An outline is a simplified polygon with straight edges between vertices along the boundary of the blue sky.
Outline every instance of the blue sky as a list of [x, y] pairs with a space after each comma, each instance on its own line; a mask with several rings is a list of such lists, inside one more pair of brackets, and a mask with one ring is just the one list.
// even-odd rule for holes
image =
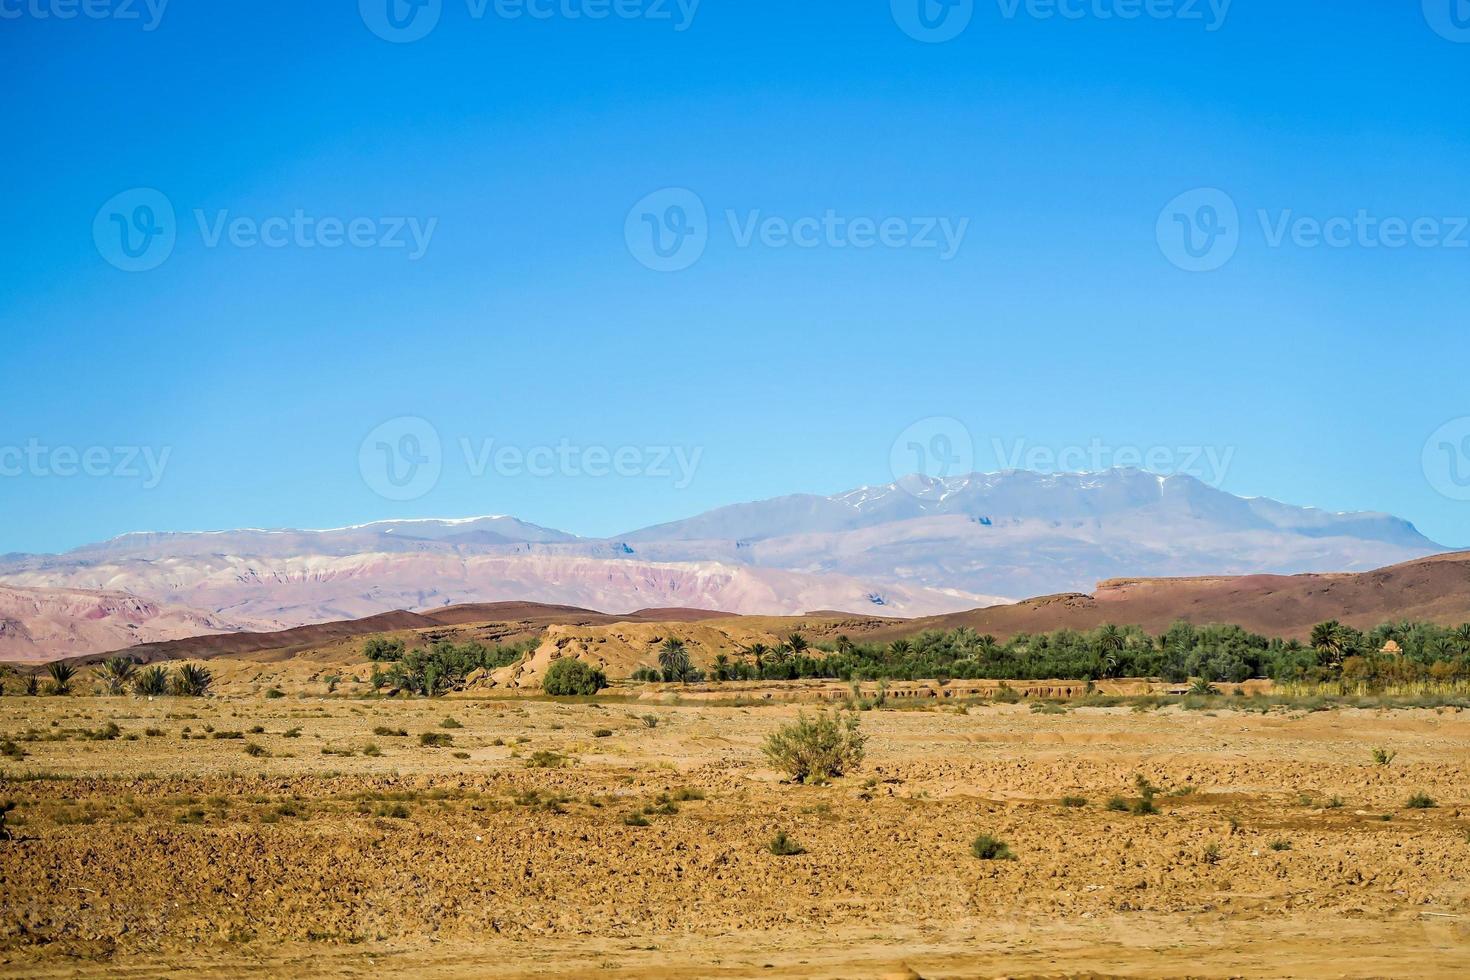
[[[978, 0], [954, 38], [930, 44], [906, 3], [769, 2], [618, 0], [626, 17], [587, 18], [600, 0], [537, 0], [544, 17], [506, 16], [522, 7], [443, 0], [425, 37], [397, 44], [372, 33], [387, 1], [235, 4], [98, 5], [103, 17], [58, 18], [66, 0], [0, 0], [5, 237], [0, 302], [6, 369], [0, 391], [0, 551], [55, 551], [130, 530], [342, 525], [381, 518], [505, 513], [584, 534], [609, 534], [744, 499], [886, 482], [911, 440], [988, 470], [1016, 455], [1128, 462], [1130, 451], [1213, 479], [1229, 491], [1341, 509], [1390, 510], [1446, 544], [1470, 544], [1466, 283], [1470, 267], [1470, 33], [1431, 0], [1419, 3], [1153, 0], [1155, 15], [1124, 19], [1131, 0], [1063, 0], [1064, 18], [1044, 1]], [[172, 248], [148, 271], [125, 271], [120, 232], [151, 228], [136, 188], [154, 189], [172, 211]], [[679, 271], [659, 271], [640, 230], [677, 222], [688, 191], [705, 213]], [[1399, 219], [1417, 239], [1395, 248], [1384, 219]], [[1318, 242], [1311, 223], [1335, 220], [1334, 244]], [[405, 486], [373, 470], [396, 458]], [[949, 256], [936, 229], [964, 230]], [[1191, 229], [1194, 260], [1169, 231]], [[1202, 449], [1229, 465], [1198, 472]], [[330, 245], [355, 221], [358, 244]]]

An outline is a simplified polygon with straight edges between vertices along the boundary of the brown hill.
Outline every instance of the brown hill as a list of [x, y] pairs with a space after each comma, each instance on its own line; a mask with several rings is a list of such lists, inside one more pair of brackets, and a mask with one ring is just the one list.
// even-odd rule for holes
[[905, 621], [873, 632], [872, 639], [892, 639], [929, 629], [953, 629], [962, 625], [1004, 639], [1020, 632], [1042, 632], [1065, 628], [1090, 629], [1106, 623], [1138, 626], [1157, 634], [1180, 618], [1196, 624], [1233, 623], [1269, 636], [1306, 639], [1313, 625], [1333, 618], [1363, 630], [1388, 621], [1423, 620], [1451, 626], [1470, 621], [1470, 552], [1453, 552], [1368, 572], [1344, 574], [1263, 575], [1166, 579], [1117, 579], [1100, 583], [1094, 594], [1069, 594], [1041, 597], [1010, 605]]

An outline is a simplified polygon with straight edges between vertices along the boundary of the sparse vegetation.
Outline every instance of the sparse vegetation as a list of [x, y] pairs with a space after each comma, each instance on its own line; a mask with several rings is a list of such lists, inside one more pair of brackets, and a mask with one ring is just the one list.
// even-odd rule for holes
[[452, 745], [453, 737], [447, 733], [439, 732], [425, 732], [420, 734], [419, 739], [420, 745], [425, 747], [436, 748], [448, 747]]
[[1060, 802], [1063, 807], [1072, 808], [1082, 808], [1087, 806], [1088, 802], [1086, 798], [1078, 796], [1069, 795], [1061, 798]]
[[157, 697], [167, 694], [169, 687], [169, 680], [167, 670], [160, 665], [154, 665], [145, 668], [137, 673], [133, 682], [134, 693], [139, 696], [148, 697]]
[[1272, 851], [1279, 852], [1288, 851], [1292, 849], [1292, 844], [1290, 840], [1283, 838], [1278, 838], [1271, 841], [1268, 846]]
[[972, 856], [980, 860], [1015, 860], [1014, 854], [1006, 843], [988, 834], [981, 834], [972, 842], [971, 849]]
[[795, 856], [805, 853], [805, 849], [791, 838], [782, 830], [777, 833], [767, 845], [767, 850], [772, 854], [778, 856]]
[[1436, 801], [1425, 793], [1421, 792], [1416, 792], [1407, 799], [1405, 807], [1411, 809], [1429, 809], [1437, 806]]
[[212, 673], [206, 668], [200, 665], [186, 663], [177, 667], [170, 679], [169, 690], [176, 697], [205, 697], [213, 683]]
[[844, 715], [834, 710], [819, 712], [814, 717], [801, 712], [796, 721], [779, 729], [767, 737], [763, 751], [774, 767], [784, 772], [794, 781], [803, 782], [835, 778], [857, 767], [864, 757], [866, 738], [860, 733], [858, 717], [854, 714]]
[[1372, 749], [1372, 756], [1374, 764], [1380, 766], [1386, 766], [1392, 763], [1397, 754], [1397, 752], [1380, 747]]

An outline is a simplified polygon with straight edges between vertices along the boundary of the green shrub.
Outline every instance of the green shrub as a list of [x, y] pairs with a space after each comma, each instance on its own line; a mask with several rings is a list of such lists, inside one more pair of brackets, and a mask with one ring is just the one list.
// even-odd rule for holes
[[1081, 808], [1086, 807], [1088, 802], [1085, 798], [1078, 796], [1065, 796], [1060, 799], [1061, 806], [1069, 808]]
[[974, 857], [981, 860], [1015, 860], [1015, 857], [1006, 843], [988, 834], [981, 834], [972, 843], [971, 852]]
[[247, 742], [244, 748], [245, 753], [253, 757], [269, 757], [270, 753], [262, 746], [253, 742]]
[[546, 694], [552, 696], [591, 696], [609, 685], [607, 679], [603, 672], [577, 659], [568, 657], [556, 660], [548, 669], [543, 682], [543, 689]]
[[623, 819], [623, 823], [628, 826], [641, 827], [646, 827], [650, 825], [650, 821], [640, 813], [632, 813], [627, 815]]
[[1417, 792], [1407, 799], [1405, 806], [1411, 809], [1427, 809], [1437, 807], [1436, 801], [1423, 792]]
[[1397, 755], [1396, 751], [1391, 751], [1381, 747], [1372, 749], [1372, 757], [1375, 764], [1381, 766], [1386, 766], [1390, 764]]
[[433, 748], [447, 747], [452, 745], [453, 737], [447, 733], [437, 732], [423, 732], [419, 737], [419, 741], [422, 746]]
[[805, 853], [805, 849], [789, 837], [785, 832], [781, 831], [776, 834], [766, 847], [771, 854], [778, 856], [793, 856]]
[[640, 719], [645, 727], [652, 729], [657, 727], [660, 723], [660, 719], [657, 715], [651, 714], [644, 714]]
[[446, 729], [461, 729], [465, 726], [452, 717], [445, 717], [440, 723], [440, 727]]
[[597, 729], [592, 732], [592, 738], [606, 738], [612, 736], [613, 732], [609, 729], [601, 728], [602, 729]]
[[406, 730], [399, 728], [394, 728], [386, 726], [376, 726], [373, 730], [374, 735], [382, 737], [407, 737], [408, 734]]
[[859, 719], [855, 714], [843, 715], [836, 710], [819, 712], [812, 718], [801, 712], [796, 721], [779, 729], [767, 737], [763, 751], [774, 767], [784, 772], [794, 781], [805, 782], [838, 777], [860, 765], [864, 755], [866, 738], [859, 731]]
[[1270, 842], [1268, 846], [1272, 851], [1279, 852], [1287, 851], [1292, 849], [1292, 844], [1290, 840], [1283, 838], [1279, 838]]
[[559, 753], [548, 750], [538, 750], [529, 757], [526, 763], [527, 768], [563, 768], [570, 764], [567, 757]]
[[96, 677], [108, 695], [119, 696], [126, 692], [135, 670], [135, 664], [131, 657], [124, 656], [115, 656], [106, 659], [95, 671]]

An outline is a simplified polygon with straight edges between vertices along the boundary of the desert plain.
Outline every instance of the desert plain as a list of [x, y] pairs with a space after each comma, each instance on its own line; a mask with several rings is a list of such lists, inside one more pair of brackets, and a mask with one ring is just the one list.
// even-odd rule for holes
[[[617, 688], [594, 699], [475, 696], [423, 699], [223, 694], [208, 698], [0, 697], [0, 736], [16, 751], [0, 762], [0, 799], [15, 803], [0, 850], [0, 976], [309, 974], [313, 975], [686, 977], [1281, 976], [1470, 976], [1470, 713], [1454, 707], [1387, 709], [1278, 703], [1229, 696], [1181, 703], [896, 702], [858, 712], [867, 753], [859, 768], [822, 786], [788, 782], [761, 753], [765, 736], [814, 706], [751, 698], [729, 701], [619, 696]], [[977, 859], [971, 846], [982, 833], [1006, 844], [1012, 859]], [[800, 853], [771, 853], [779, 833]]]

